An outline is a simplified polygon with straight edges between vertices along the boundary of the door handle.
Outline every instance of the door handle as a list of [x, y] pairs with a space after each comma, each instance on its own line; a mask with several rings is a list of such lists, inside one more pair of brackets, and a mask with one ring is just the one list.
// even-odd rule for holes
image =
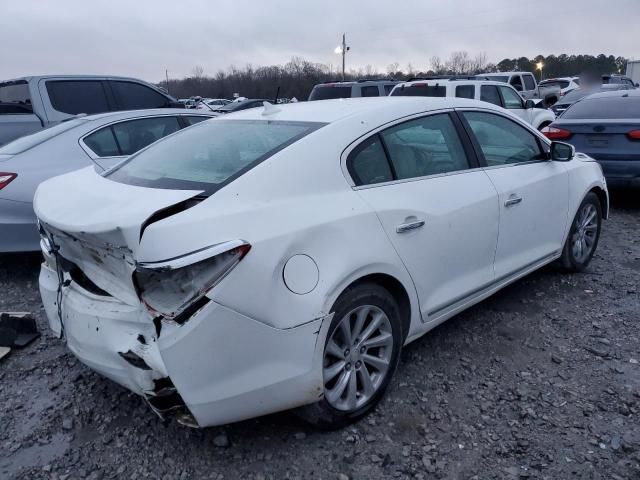
[[514, 206], [522, 202], [522, 197], [514, 196], [516, 195], [511, 195], [508, 200], [506, 200], [504, 204], [506, 208]]
[[399, 233], [403, 233], [412, 230], [420, 228], [425, 225], [425, 221], [423, 220], [417, 220], [419, 221], [414, 221], [407, 223], [401, 224], [396, 227], [396, 232]]

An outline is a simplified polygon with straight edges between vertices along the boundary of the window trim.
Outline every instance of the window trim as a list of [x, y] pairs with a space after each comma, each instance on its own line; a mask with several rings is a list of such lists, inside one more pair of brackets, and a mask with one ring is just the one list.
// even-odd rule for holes
[[[381, 187], [415, 181], [419, 181], [446, 176], [461, 174], [479, 170], [483, 168], [467, 133], [455, 112], [454, 108], [442, 109], [416, 113], [387, 122], [368, 132], [362, 135], [350, 143], [343, 151], [341, 155], [341, 167], [344, 175], [350, 187], [354, 190], [360, 190]], [[444, 114], [448, 115], [453, 124], [466, 156], [469, 166], [467, 169], [453, 171], [423, 176], [400, 179], [396, 179], [386, 182], [362, 185], [356, 185], [351, 174], [348, 163], [351, 153], [359, 147], [360, 145], [374, 136], [378, 136], [383, 147], [388, 164], [392, 173], [395, 177], [395, 170], [392, 163], [385, 143], [381, 134], [383, 131], [401, 124], [439, 114]]]
[[551, 142], [539, 132], [518, 118], [512, 118], [511, 115], [505, 115], [500, 112], [493, 110], [478, 108], [457, 108], [456, 114], [470, 139], [479, 162], [480, 166], [483, 170], [514, 167], [522, 165], [528, 165], [550, 161], [550, 158], [543, 158], [536, 160], [531, 160], [524, 162], [510, 163], [502, 165], [495, 165], [489, 166], [479, 143], [468, 122], [464, 116], [464, 112], [477, 112], [491, 114], [501, 117], [514, 123], [522, 127], [534, 136], [542, 153], [545, 152], [545, 144], [548, 148]]
[[[102, 129], [108, 127], [121, 123], [131, 121], [151, 118], [170, 117], [176, 117], [178, 123], [180, 127], [177, 131], [172, 133], [171, 135], [180, 131], [184, 128], [182, 123], [181, 114], [176, 115], [175, 113], [163, 114], [145, 115], [121, 119], [114, 120], [108, 123], [103, 124], [82, 135], [78, 140], [79, 145], [92, 160], [103, 159], [125, 158], [129, 155], [105, 156], [99, 156], [84, 142], [85, 138]], [[208, 117], [212, 119], [216, 117]], [[165, 136], [160, 138], [166, 138]]]

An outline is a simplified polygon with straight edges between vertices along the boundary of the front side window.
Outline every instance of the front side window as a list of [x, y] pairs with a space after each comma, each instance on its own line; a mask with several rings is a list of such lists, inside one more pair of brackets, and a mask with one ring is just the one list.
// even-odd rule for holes
[[211, 194], [266, 159], [315, 130], [321, 127], [322, 123], [257, 120], [243, 120], [221, 119], [209, 122], [203, 122], [162, 141], [132, 157], [104, 176], [110, 179], [122, 183], [157, 188], [203, 190], [206, 194]]
[[500, 89], [504, 102], [504, 108], [511, 109], [520, 109], [524, 108], [523, 104], [522, 99], [518, 93], [511, 88], [505, 86], [501, 86]]
[[[531, 74], [527, 74], [523, 76], [525, 85], [527, 91], [535, 90], [535, 81], [532, 75]], [[566, 87], [561, 87], [564, 88]]]
[[356, 147], [349, 155], [347, 162], [349, 172], [353, 180], [356, 185], [368, 185], [390, 181], [394, 179], [390, 166], [380, 139], [378, 135], [374, 135]]
[[121, 81], [109, 81], [118, 103], [118, 108], [122, 110], [147, 109], [152, 108], [162, 108], [168, 105], [168, 99], [158, 92], [147, 86], [133, 82]]
[[389, 96], [391, 92], [395, 86], [394, 84], [386, 84], [388, 85], [384, 85], [384, 89], [385, 95]]
[[498, 90], [497, 86], [493, 85], [481, 85], [481, 95], [480, 100], [499, 106], [502, 106], [501, 99]]
[[438, 114], [408, 121], [385, 130], [381, 134], [388, 152], [391, 163], [397, 179], [403, 179], [419, 177], [466, 169], [469, 167], [465, 152], [458, 135], [456, 128], [448, 114]]
[[379, 96], [379, 91], [377, 86], [365, 86], [361, 87], [361, 96], [364, 97], [375, 97]]
[[473, 85], [458, 85], [459, 86], [456, 86], [455, 94], [456, 92], [456, 97], [463, 98], [474, 99], [475, 97], [475, 86]]
[[102, 81], [96, 80], [54, 80], [46, 82], [47, 91], [52, 105], [55, 110], [65, 113], [74, 115], [83, 113], [88, 114], [103, 113], [111, 110], [103, 86]]
[[463, 112], [464, 117], [468, 123], [481, 149], [488, 166], [495, 166], [539, 160], [544, 158], [539, 144], [535, 135], [513, 121], [496, 114], [480, 112]]

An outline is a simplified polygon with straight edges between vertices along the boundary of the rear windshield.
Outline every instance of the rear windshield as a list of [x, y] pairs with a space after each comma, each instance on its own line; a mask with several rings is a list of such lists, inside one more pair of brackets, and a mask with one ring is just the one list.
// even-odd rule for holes
[[309, 97], [309, 101], [330, 99], [347, 98], [351, 98], [351, 92], [352, 86], [319, 85], [314, 87]]
[[492, 81], [501, 82], [507, 83], [509, 81], [509, 77], [507, 76], [490, 76], [486, 77], [488, 78]]
[[17, 81], [0, 83], [0, 114], [9, 114], [32, 113], [31, 99], [27, 82], [23, 80], [24, 81]]
[[26, 136], [21, 137], [1, 147], [0, 148], [0, 154], [6, 154], [13, 155], [21, 153], [34, 147], [58, 135], [86, 122], [88, 120], [80, 119], [72, 119], [34, 133]]
[[206, 194], [211, 194], [279, 151], [324, 125], [320, 123], [255, 120], [241, 120], [222, 119], [201, 123], [164, 139], [135, 155], [103, 175], [117, 182], [155, 188], [204, 190]]
[[640, 119], [640, 96], [618, 97], [586, 98], [573, 104], [562, 116], [563, 119]]
[[446, 97], [446, 87], [439, 85], [418, 84], [414, 84], [409, 86], [402, 85], [394, 90], [391, 94], [393, 96], [414, 96], [437, 97]]
[[541, 87], [542, 86], [551, 87], [558, 87], [562, 89], [566, 88], [569, 86], [570, 82], [565, 80], [547, 80], [540, 82]]

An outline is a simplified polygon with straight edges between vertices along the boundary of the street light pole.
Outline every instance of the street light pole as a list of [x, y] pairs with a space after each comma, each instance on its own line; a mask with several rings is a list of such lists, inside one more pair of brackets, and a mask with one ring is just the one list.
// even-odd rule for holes
[[334, 50], [336, 54], [341, 54], [342, 56], [342, 81], [345, 81], [345, 58], [346, 54], [350, 49], [351, 48], [346, 45], [346, 35], [344, 32], [342, 38], [342, 43]]
[[166, 83], [166, 87], [168, 95], [169, 93], [169, 82], [168, 73], [168, 69], [165, 69]]

